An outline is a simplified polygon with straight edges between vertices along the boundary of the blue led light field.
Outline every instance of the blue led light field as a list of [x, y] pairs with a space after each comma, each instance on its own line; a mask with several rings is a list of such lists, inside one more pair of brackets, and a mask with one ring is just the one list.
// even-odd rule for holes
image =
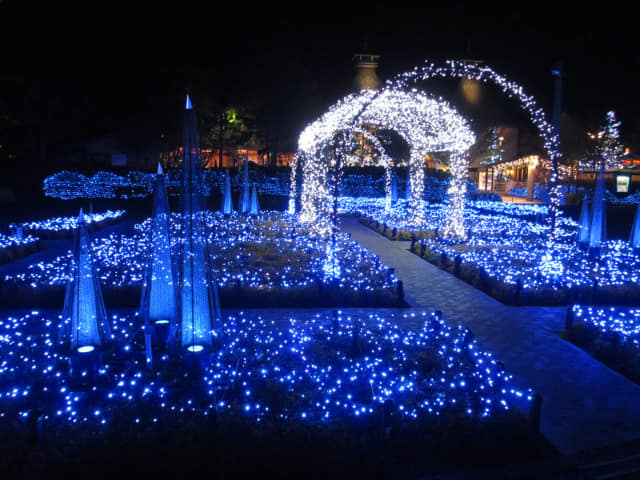
[[[343, 297], [363, 300], [352, 300], [364, 307], [376, 297], [388, 305], [400, 302], [398, 295], [398, 281], [389, 268], [380, 264], [377, 258], [344, 235], [340, 235], [335, 253], [341, 269], [338, 278], [327, 279], [324, 274], [327, 240], [287, 215], [276, 212], [261, 212], [257, 215], [225, 214], [221, 212], [204, 212], [206, 242], [215, 271], [215, 277], [222, 295], [233, 295], [238, 290], [259, 297], [271, 294], [317, 296], [319, 288], [340, 290]], [[103, 289], [141, 288], [151, 249], [151, 219], [137, 225], [129, 234], [113, 234], [92, 240], [91, 246], [93, 261]], [[44, 292], [66, 285], [73, 259], [69, 252], [50, 260], [31, 264], [21, 272], [5, 275], [5, 287], [33, 293]], [[179, 214], [172, 214], [170, 223], [172, 255], [177, 254], [182, 238]]]
[[538, 205], [522, 205], [497, 202], [469, 202], [464, 215], [464, 223], [467, 234], [466, 242], [454, 241], [443, 236], [446, 218], [447, 204], [424, 203], [424, 220], [418, 225], [411, 225], [407, 211], [400, 202], [392, 212], [385, 212], [380, 199], [341, 198], [342, 212], [363, 216], [363, 221], [374, 228], [378, 225], [386, 225], [385, 233], [400, 232], [408, 241], [412, 234], [418, 239], [412, 250], [433, 262], [445, 257], [452, 263], [457, 257], [462, 269], [468, 268], [496, 283], [503, 291], [500, 300], [507, 301], [513, 297], [516, 285], [529, 301], [573, 303], [578, 299], [591, 302], [596, 296], [598, 302], [632, 304], [640, 302], [640, 253], [629, 242], [622, 240], [609, 240], [601, 242], [600, 253], [596, 258], [578, 244], [578, 224], [572, 219], [559, 216], [555, 236], [559, 239], [550, 245], [548, 238], [549, 227], [545, 221], [535, 221], [546, 218], [546, 207]]
[[113, 415], [131, 412], [130, 422], [154, 423], [165, 417], [184, 414], [241, 416], [258, 422], [274, 417], [284, 421], [327, 422], [346, 417], [366, 417], [378, 415], [382, 406], [391, 401], [395, 412], [408, 421], [450, 413], [479, 419], [514, 408], [527, 413], [532, 401], [532, 391], [518, 387], [491, 354], [480, 350], [466, 328], [450, 326], [440, 317], [424, 312], [407, 316], [372, 313], [352, 316], [343, 312], [292, 315], [288, 318], [263, 318], [257, 313], [230, 313], [223, 319], [222, 348], [208, 357], [201, 373], [188, 388], [174, 381], [182, 376], [173, 359], [160, 354], [152, 369], [146, 368], [141, 316], [130, 311], [109, 312], [111, 348], [103, 351], [103, 364], [98, 377], [79, 384], [72, 381], [67, 356], [61, 352], [57, 337], [61, 316], [48, 312], [33, 311], [18, 315], [4, 315], [0, 320], [0, 418], [24, 417], [37, 405], [46, 424], [77, 423], [97, 426], [109, 423]]

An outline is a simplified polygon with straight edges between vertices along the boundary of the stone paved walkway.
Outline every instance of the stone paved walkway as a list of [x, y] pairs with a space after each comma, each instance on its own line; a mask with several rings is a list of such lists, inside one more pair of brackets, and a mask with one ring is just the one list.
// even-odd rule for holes
[[342, 218], [341, 228], [364, 247], [379, 256], [381, 262], [395, 269], [396, 276], [403, 281], [406, 300], [411, 307], [442, 311], [445, 319], [451, 323], [459, 323], [470, 329], [481, 347], [494, 353], [519, 383], [531, 387], [543, 396], [541, 431], [562, 454], [571, 454], [640, 439], [640, 388], [558, 336], [564, 327], [566, 308], [548, 307], [513, 307], [504, 305], [448, 273], [441, 270], [408, 251], [409, 242], [390, 241], [352, 218]]

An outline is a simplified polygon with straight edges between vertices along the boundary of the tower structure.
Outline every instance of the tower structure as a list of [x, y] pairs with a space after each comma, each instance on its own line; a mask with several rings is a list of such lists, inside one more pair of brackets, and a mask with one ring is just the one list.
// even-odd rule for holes
[[379, 64], [380, 55], [368, 54], [355, 54], [353, 58], [355, 62], [357, 72], [355, 81], [357, 90], [360, 91], [367, 89], [371, 89], [375, 90], [379, 88], [382, 82], [377, 75], [376, 70]]

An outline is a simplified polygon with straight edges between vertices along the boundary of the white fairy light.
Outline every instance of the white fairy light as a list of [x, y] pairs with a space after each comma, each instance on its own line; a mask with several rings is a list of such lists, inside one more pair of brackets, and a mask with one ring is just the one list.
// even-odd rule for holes
[[[492, 83], [499, 87], [508, 97], [516, 99], [522, 109], [526, 111], [544, 143], [544, 147], [551, 163], [559, 158], [559, 140], [554, 127], [548, 122], [544, 111], [537, 103], [534, 97], [526, 94], [522, 86], [497, 73], [488, 66], [464, 61], [448, 60], [441, 66], [428, 61], [421, 67], [398, 75], [386, 84], [388, 88], [408, 89], [417, 82], [433, 78], [467, 78], [479, 81]], [[550, 244], [557, 242], [559, 233], [556, 220], [560, 211], [560, 187], [557, 182], [558, 172], [551, 169], [549, 184], [553, 187], [550, 189], [549, 222], [551, 226], [549, 232], [549, 240]]]
[[[411, 192], [410, 207], [414, 222], [419, 223], [423, 215], [422, 204], [424, 189], [424, 155], [434, 152], [451, 152], [451, 172], [454, 177], [449, 190], [450, 198], [450, 214], [447, 232], [460, 237], [464, 237], [464, 228], [461, 222], [466, 186], [464, 180], [467, 168], [465, 153], [474, 142], [475, 137], [466, 120], [446, 102], [431, 97], [415, 89], [403, 91], [392, 86], [379, 91], [366, 90], [358, 94], [349, 95], [338, 102], [321, 117], [304, 129], [299, 138], [298, 157], [302, 162], [303, 185], [301, 201], [302, 205], [301, 221], [323, 225], [330, 214], [329, 209], [331, 194], [328, 187], [328, 160], [324, 151], [330, 144], [338, 132], [366, 132], [362, 126], [371, 124], [393, 129], [410, 145], [410, 158], [409, 163]], [[390, 175], [387, 175], [388, 191], [390, 191]], [[388, 162], [386, 155], [384, 163]]]

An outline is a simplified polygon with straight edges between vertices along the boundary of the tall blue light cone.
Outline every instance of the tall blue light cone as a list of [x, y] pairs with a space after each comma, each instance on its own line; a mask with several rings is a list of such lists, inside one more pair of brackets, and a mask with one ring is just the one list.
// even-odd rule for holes
[[248, 158], [249, 157], [245, 157], [244, 163], [243, 174], [242, 194], [241, 201], [241, 212], [246, 213], [250, 212], [251, 207], [249, 179]]
[[257, 215], [260, 211], [257, 189], [256, 184], [253, 184], [252, 190], [251, 193], [251, 206], [250, 213], [253, 215]]
[[[211, 350], [214, 346], [214, 338], [219, 332], [219, 305], [217, 301], [217, 286], [212, 276], [212, 269], [208, 267], [209, 255], [208, 257], [202, 204], [202, 166], [197, 131], [195, 111], [191, 108], [186, 108], [184, 116], [184, 143], [181, 204], [182, 208], [182, 232], [184, 237], [180, 286], [180, 343], [184, 351], [195, 353]], [[189, 98], [186, 107], [190, 106]]]
[[604, 158], [600, 161], [600, 166], [597, 178], [592, 209], [592, 215], [589, 236], [589, 249], [591, 254], [596, 256], [599, 255], [602, 242], [606, 241], [606, 205], [604, 195], [605, 186], [604, 179]]
[[158, 172], [155, 180], [151, 226], [151, 255], [143, 285], [141, 307], [142, 316], [148, 329], [153, 331], [153, 339], [155, 344], [166, 344], [175, 345], [177, 332], [179, 328], [178, 321], [179, 315], [178, 308], [176, 271], [171, 252], [170, 215], [165, 177], [159, 163]]
[[587, 200], [585, 196], [582, 203], [581, 211], [578, 223], [578, 230], [577, 241], [579, 246], [586, 246], [589, 242], [590, 225], [591, 219], [590, 212]]
[[66, 292], [59, 342], [64, 351], [72, 355], [77, 354], [91, 353], [97, 350], [107, 341], [111, 339], [110, 330], [98, 277], [95, 274], [94, 267], [92, 262], [87, 227], [82, 210], [80, 212], [74, 245], [74, 262]]
[[631, 230], [630, 235], [629, 242], [632, 248], [636, 249], [640, 249], [640, 204], [636, 209], [634, 221]]
[[233, 203], [231, 189], [230, 179], [228, 170], [226, 171], [223, 194], [222, 208], [222, 212], [227, 215], [232, 213], [234, 209], [233, 207]]

